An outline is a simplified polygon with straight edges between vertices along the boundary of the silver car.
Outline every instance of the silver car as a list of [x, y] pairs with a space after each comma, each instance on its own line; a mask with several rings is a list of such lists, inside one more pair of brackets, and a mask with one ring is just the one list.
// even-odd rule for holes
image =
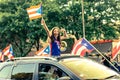
[[87, 80], [85, 79], [94, 80], [120, 80], [120, 77], [118, 73], [108, 68], [103, 65], [96, 62], [90, 59], [84, 58], [86, 57], [72, 56], [64, 56], [56, 58], [48, 57], [40, 57], [34, 56], [36, 57], [26, 57], [14, 58], [16, 59], [5, 61], [7, 62], [0, 63], [0, 80]]

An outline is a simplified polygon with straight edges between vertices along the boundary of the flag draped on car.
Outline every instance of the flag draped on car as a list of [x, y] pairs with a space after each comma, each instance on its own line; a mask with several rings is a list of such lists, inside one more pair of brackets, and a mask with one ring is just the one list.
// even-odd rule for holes
[[87, 51], [89, 53], [93, 51], [94, 49], [92, 46], [86, 39], [83, 38], [79, 40], [73, 45], [73, 48], [71, 54], [74, 55], [79, 55], [83, 57]]
[[27, 12], [29, 16], [29, 18], [30, 20], [40, 18], [42, 17], [42, 4], [38, 4], [40, 5], [32, 6], [29, 8], [27, 8]]
[[112, 52], [112, 59], [115, 59], [117, 55], [120, 51], [120, 43], [119, 41], [115, 47], [113, 47]]
[[37, 54], [35, 55], [42, 56], [50, 56], [51, 51], [50, 46], [51, 45], [46, 46], [48, 47], [42, 48], [34, 54]]
[[4, 48], [2, 52], [5, 57], [6, 55], [9, 59], [13, 59], [14, 58], [12, 46], [11, 44], [9, 45], [5, 48]]

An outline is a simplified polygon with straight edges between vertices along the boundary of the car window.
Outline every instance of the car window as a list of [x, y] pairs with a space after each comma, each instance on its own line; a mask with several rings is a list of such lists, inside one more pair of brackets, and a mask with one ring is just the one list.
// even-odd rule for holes
[[5, 78], [3, 79], [10, 78], [9, 73], [11, 72], [12, 66], [13, 65], [6, 65], [8, 66], [4, 66], [0, 71], [0, 78]]
[[13, 70], [11, 78], [14, 80], [32, 80], [35, 67], [35, 65], [33, 64], [20, 64], [22, 65], [18, 65], [13, 68]]
[[[52, 65], [46, 64], [39, 64], [38, 77], [39, 79], [37, 80], [60, 80], [60, 78], [65, 77], [69, 76], [68, 75], [60, 69], [57, 67]], [[68, 80], [70, 79], [65, 79]]]

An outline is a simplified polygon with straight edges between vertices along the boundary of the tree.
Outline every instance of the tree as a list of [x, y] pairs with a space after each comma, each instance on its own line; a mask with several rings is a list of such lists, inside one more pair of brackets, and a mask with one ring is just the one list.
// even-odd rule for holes
[[[32, 47], [35, 46], [36, 50], [39, 50], [40, 48], [40, 39], [44, 40], [44, 42], [47, 38], [47, 35], [45, 31], [40, 23], [41, 19], [38, 19], [30, 21], [28, 17], [28, 15], [26, 9], [32, 6], [40, 4], [40, 2], [42, 2], [43, 10], [43, 17], [45, 20], [49, 29], [51, 29], [55, 26], [59, 26], [61, 28], [65, 28], [67, 31], [67, 33], [74, 34], [76, 35], [78, 39], [83, 37], [82, 17], [81, 0], [2, 0], [0, 3], [0, 40], [1, 44], [0, 48], [3, 49], [7, 45], [10, 43], [13, 45], [13, 48], [15, 52], [15, 56], [25, 56], [30, 52]], [[97, 39], [117, 39], [120, 34], [119, 24], [116, 24], [116, 21], [120, 22], [120, 5], [119, 7], [120, 1], [118, 0], [85, 0], [84, 3], [84, 8], [85, 12], [84, 16], [85, 20], [85, 30], [86, 36], [85, 36], [88, 40]], [[113, 26], [117, 26], [117, 28], [115, 27]]]
[[[119, 11], [117, 7], [118, 6], [117, 3], [119, 1], [115, 0], [111, 0], [107, 1], [109, 0], [103, 0], [105, 1], [101, 0], [102, 1], [93, 0], [95, 1], [91, 0], [93, 1], [89, 1], [85, 2], [90, 4], [89, 5], [85, 7], [87, 12], [88, 18], [89, 18], [90, 15], [92, 18], [93, 19], [88, 19], [88, 24], [87, 22], [86, 25], [87, 23], [86, 27], [89, 27], [89, 32], [90, 30], [92, 35], [93, 33], [95, 37], [96, 35], [96, 39], [117, 39], [118, 37], [117, 30], [114, 26], [113, 28], [114, 24], [112, 21], [113, 20], [120, 19], [120, 18], [116, 18], [118, 17], [118, 13], [116, 13], [116, 9], [117, 10], [118, 10], [117, 12], [119, 12], [120, 10]], [[88, 31], [88, 34], [86, 30], [86, 32], [88, 35], [89, 33]], [[113, 25], [110, 25], [111, 24]]]
[[[1, 26], [0, 31], [2, 35], [0, 36], [2, 40], [0, 41], [4, 44], [0, 47], [4, 48], [7, 44], [11, 43], [13, 46], [14, 52], [16, 57], [17, 56], [25, 56], [30, 52], [33, 45], [36, 45], [38, 50], [40, 46], [37, 44], [39, 44], [39, 40], [41, 36], [44, 36], [42, 29], [41, 27], [40, 29], [40, 20], [38, 24], [38, 21], [29, 21], [28, 15], [26, 11], [26, 8], [30, 7], [30, 3], [25, 0], [19, 1], [14, 0], [10, 0], [8, 1], [4, 1], [1, 3], [0, 4], [1, 8], [0, 9], [2, 15], [1, 16], [0, 20], [1, 20], [0, 22]], [[8, 6], [10, 7], [7, 7]]]

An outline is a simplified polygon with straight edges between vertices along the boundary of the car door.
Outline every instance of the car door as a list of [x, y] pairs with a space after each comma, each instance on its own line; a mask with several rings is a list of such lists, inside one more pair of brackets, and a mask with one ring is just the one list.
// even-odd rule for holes
[[79, 79], [73, 74], [66, 69], [61, 65], [57, 63], [53, 62], [49, 61], [51, 62], [47, 61], [44, 61], [38, 64], [38, 80], [81, 80]]

